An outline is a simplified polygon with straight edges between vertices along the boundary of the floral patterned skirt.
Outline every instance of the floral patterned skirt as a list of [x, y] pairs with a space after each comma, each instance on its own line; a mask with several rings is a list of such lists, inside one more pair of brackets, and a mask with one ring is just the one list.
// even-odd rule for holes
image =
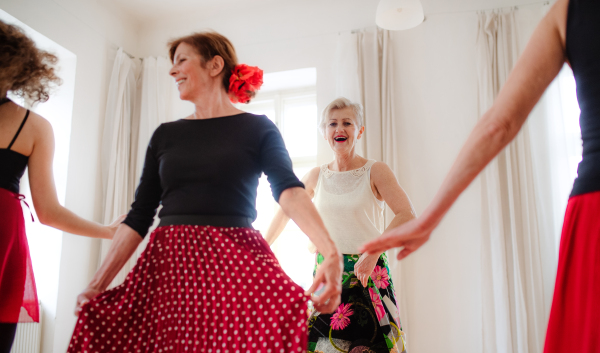
[[[366, 287], [362, 285], [354, 273], [354, 266], [360, 256], [344, 254], [344, 271], [342, 279], [342, 287], [341, 304], [333, 314], [323, 314], [313, 309], [309, 319], [309, 339], [308, 351], [312, 353], [348, 352], [353, 353], [405, 352], [405, 339], [400, 321], [393, 284], [389, 275], [389, 268], [387, 258], [384, 252], [380, 257]], [[321, 254], [317, 254], [315, 272], [324, 259]]]
[[283, 271], [262, 235], [254, 229], [187, 225], [158, 227], [151, 235], [151, 239], [123, 284], [102, 293], [82, 307], [67, 353], [181, 353], [186, 352], [209, 353], [249, 352], [276, 353], [304, 352], [306, 348], [306, 298], [301, 287], [295, 284]]

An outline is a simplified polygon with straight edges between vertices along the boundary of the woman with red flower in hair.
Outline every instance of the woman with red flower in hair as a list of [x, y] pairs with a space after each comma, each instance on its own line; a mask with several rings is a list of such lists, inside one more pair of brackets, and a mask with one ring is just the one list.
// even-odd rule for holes
[[[171, 74], [177, 83], [181, 99], [193, 102], [196, 108], [192, 115], [176, 121], [162, 124], [155, 131], [149, 143], [142, 175], [131, 211], [116, 233], [107, 257], [87, 288], [78, 296], [76, 311], [79, 317], [68, 352], [304, 352], [307, 346], [306, 309], [307, 295], [324, 283], [326, 291], [313, 298], [315, 307], [324, 312], [333, 312], [340, 303], [341, 257], [302, 184], [293, 173], [291, 161], [277, 127], [265, 116], [246, 113], [234, 107], [231, 102], [249, 102], [262, 83], [262, 70], [238, 64], [235, 51], [229, 40], [218, 33], [203, 32], [173, 40], [170, 44]], [[292, 218], [326, 256], [313, 285], [306, 293], [285, 274], [261, 234], [251, 227], [256, 215], [255, 202], [259, 177], [263, 172], [267, 175], [274, 196], [288, 216]], [[160, 226], [150, 234], [150, 242], [123, 284], [109, 290], [105, 289], [146, 235], [160, 203]]]

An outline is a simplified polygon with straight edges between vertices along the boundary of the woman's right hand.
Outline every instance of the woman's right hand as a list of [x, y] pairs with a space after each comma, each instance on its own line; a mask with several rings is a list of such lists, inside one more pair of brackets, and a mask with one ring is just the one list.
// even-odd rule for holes
[[393, 229], [386, 231], [378, 238], [363, 245], [360, 251], [372, 254], [376, 254], [381, 253], [389, 249], [401, 247], [404, 248], [397, 254], [397, 259], [401, 260], [416, 250], [429, 240], [431, 234], [437, 224], [426, 224], [422, 221], [422, 217], [419, 217], [403, 224]]
[[[312, 286], [304, 293], [307, 295], [311, 294], [312, 298], [313, 304], [316, 310], [322, 313], [328, 314], [334, 312], [341, 302], [341, 287], [343, 267], [343, 257], [338, 253], [326, 257], [319, 267], [313, 281]], [[312, 295], [317, 290], [322, 286], [320, 285], [325, 285], [325, 290], [319, 295]]]
[[106, 235], [105, 239], [113, 239], [114, 235], [115, 234], [118, 227], [124, 221], [127, 216], [126, 214], [118, 217], [110, 224], [106, 226], [102, 227], [105, 229]]
[[90, 287], [87, 287], [83, 292], [78, 295], [75, 310], [74, 312], [75, 316], [79, 316], [80, 311], [81, 312], [83, 305], [84, 305], [91, 300], [101, 293], [101, 291]]

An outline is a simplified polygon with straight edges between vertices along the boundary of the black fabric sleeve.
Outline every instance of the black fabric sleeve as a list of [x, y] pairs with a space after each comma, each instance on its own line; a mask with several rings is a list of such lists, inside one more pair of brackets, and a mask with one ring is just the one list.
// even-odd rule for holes
[[293, 187], [300, 187], [304, 188], [304, 185], [293, 172], [292, 163], [282, 137], [278, 129], [275, 124], [265, 117], [266, 121], [263, 128], [263, 136], [260, 148], [260, 163], [262, 171], [266, 174], [269, 181], [274, 199], [278, 202], [281, 194], [284, 190]]
[[123, 222], [133, 229], [144, 239], [152, 223], [161, 199], [162, 190], [159, 173], [159, 163], [155, 152], [160, 126], [155, 131], [148, 146], [141, 178], [135, 196], [135, 200], [132, 204], [132, 208]]

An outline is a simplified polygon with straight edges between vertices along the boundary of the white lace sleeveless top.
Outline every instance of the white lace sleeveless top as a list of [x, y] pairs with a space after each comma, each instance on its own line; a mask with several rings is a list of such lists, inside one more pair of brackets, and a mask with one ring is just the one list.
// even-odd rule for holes
[[370, 172], [375, 160], [369, 160], [364, 166], [358, 169], [344, 172], [330, 171], [327, 164], [322, 165], [315, 191], [314, 203], [322, 218], [334, 242], [342, 254], [358, 254], [358, 248], [366, 242], [380, 236], [384, 229], [384, 219], [383, 214], [385, 203], [374, 196], [370, 182]]

